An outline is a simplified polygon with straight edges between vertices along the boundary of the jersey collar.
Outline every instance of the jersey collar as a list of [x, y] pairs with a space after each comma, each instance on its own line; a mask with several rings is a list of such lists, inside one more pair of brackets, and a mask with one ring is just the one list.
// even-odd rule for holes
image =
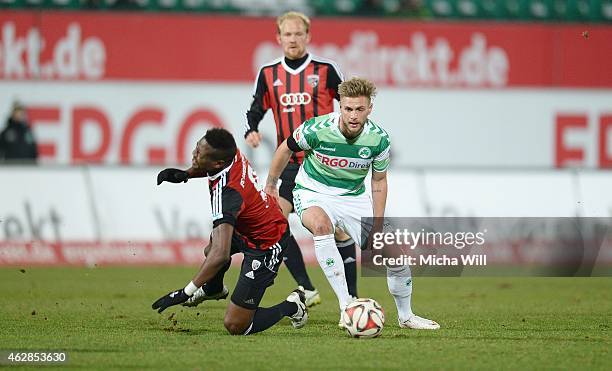
[[304, 61], [302, 65], [300, 65], [297, 69], [293, 69], [286, 64], [285, 59], [285, 57], [281, 58], [281, 63], [283, 67], [285, 70], [293, 75], [296, 75], [302, 72], [308, 65], [311, 62], [312, 58], [312, 54], [308, 53], [308, 58]]

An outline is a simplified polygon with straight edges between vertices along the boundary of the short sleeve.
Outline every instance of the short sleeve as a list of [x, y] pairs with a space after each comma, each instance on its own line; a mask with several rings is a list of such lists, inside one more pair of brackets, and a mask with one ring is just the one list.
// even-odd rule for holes
[[315, 118], [308, 120], [298, 127], [292, 134], [293, 138], [297, 144], [302, 150], [307, 151], [317, 147], [318, 145], [318, 138], [313, 128], [315, 122]]
[[239, 192], [229, 187], [224, 187], [219, 190], [215, 187], [212, 192], [214, 192], [211, 199], [213, 226], [213, 228], [224, 223], [235, 225], [237, 219], [242, 209], [243, 200]]
[[373, 162], [373, 170], [377, 172], [382, 172], [386, 171], [389, 165], [390, 161], [390, 151], [391, 145], [390, 140], [388, 136], [383, 136], [380, 143], [378, 147], [378, 154], [374, 157]]

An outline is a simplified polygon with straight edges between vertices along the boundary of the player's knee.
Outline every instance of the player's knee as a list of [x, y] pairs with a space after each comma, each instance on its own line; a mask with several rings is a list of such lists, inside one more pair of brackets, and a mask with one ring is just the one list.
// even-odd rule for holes
[[328, 221], [324, 220], [321, 220], [316, 222], [312, 231], [315, 236], [329, 235], [334, 233], [334, 231]]
[[244, 334], [247, 329], [248, 325], [248, 324], [243, 323], [233, 318], [226, 316], [224, 320], [224, 325], [228, 332], [232, 335], [240, 335]]

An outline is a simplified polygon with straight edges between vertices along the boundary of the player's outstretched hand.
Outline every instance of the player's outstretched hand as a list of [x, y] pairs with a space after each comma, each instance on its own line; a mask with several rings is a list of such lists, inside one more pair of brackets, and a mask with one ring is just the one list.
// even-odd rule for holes
[[158, 313], [162, 313], [166, 309], [171, 306], [177, 305], [187, 301], [190, 297], [185, 293], [184, 289], [180, 289], [173, 291], [164, 296], [160, 298], [152, 304], [152, 309], [157, 309]]
[[277, 187], [269, 184], [266, 184], [264, 188], [264, 192], [271, 196], [278, 202], [279, 202], [279, 193]]
[[187, 182], [189, 176], [187, 172], [179, 169], [171, 168], [166, 168], [159, 173], [157, 177], [157, 185], [159, 185], [165, 181], [175, 183]]

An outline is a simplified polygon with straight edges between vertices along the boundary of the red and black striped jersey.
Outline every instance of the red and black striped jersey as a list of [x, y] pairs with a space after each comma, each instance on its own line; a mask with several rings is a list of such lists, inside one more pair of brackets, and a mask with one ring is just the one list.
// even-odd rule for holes
[[[277, 132], [277, 145], [281, 144], [295, 129], [308, 119], [333, 112], [333, 100], [338, 98], [338, 85], [342, 82], [343, 77], [338, 67], [331, 61], [313, 56], [308, 54], [299, 61], [290, 61], [283, 57], [261, 67], [254, 88], [253, 100], [247, 115], [245, 137], [249, 132], [258, 130], [258, 125], [269, 108], [273, 111]], [[300, 152], [292, 154], [291, 163], [301, 163], [304, 155]], [[294, 66], [295, 62], [301, 62], [301, 64]]]
[[278, 204], [275, 199], [262, 191], [258, 184], [256, 175], [246, 158], [238, 151], [231, 165], [214, 175], [209, 177], [209, 184], [211, 199], [213, 227], [226, 223], [232, 224], [238, 234], [246, 238], [249, 248], [267, 250], [279, 241], [288, 227], [288, 222], [284, 217]]

